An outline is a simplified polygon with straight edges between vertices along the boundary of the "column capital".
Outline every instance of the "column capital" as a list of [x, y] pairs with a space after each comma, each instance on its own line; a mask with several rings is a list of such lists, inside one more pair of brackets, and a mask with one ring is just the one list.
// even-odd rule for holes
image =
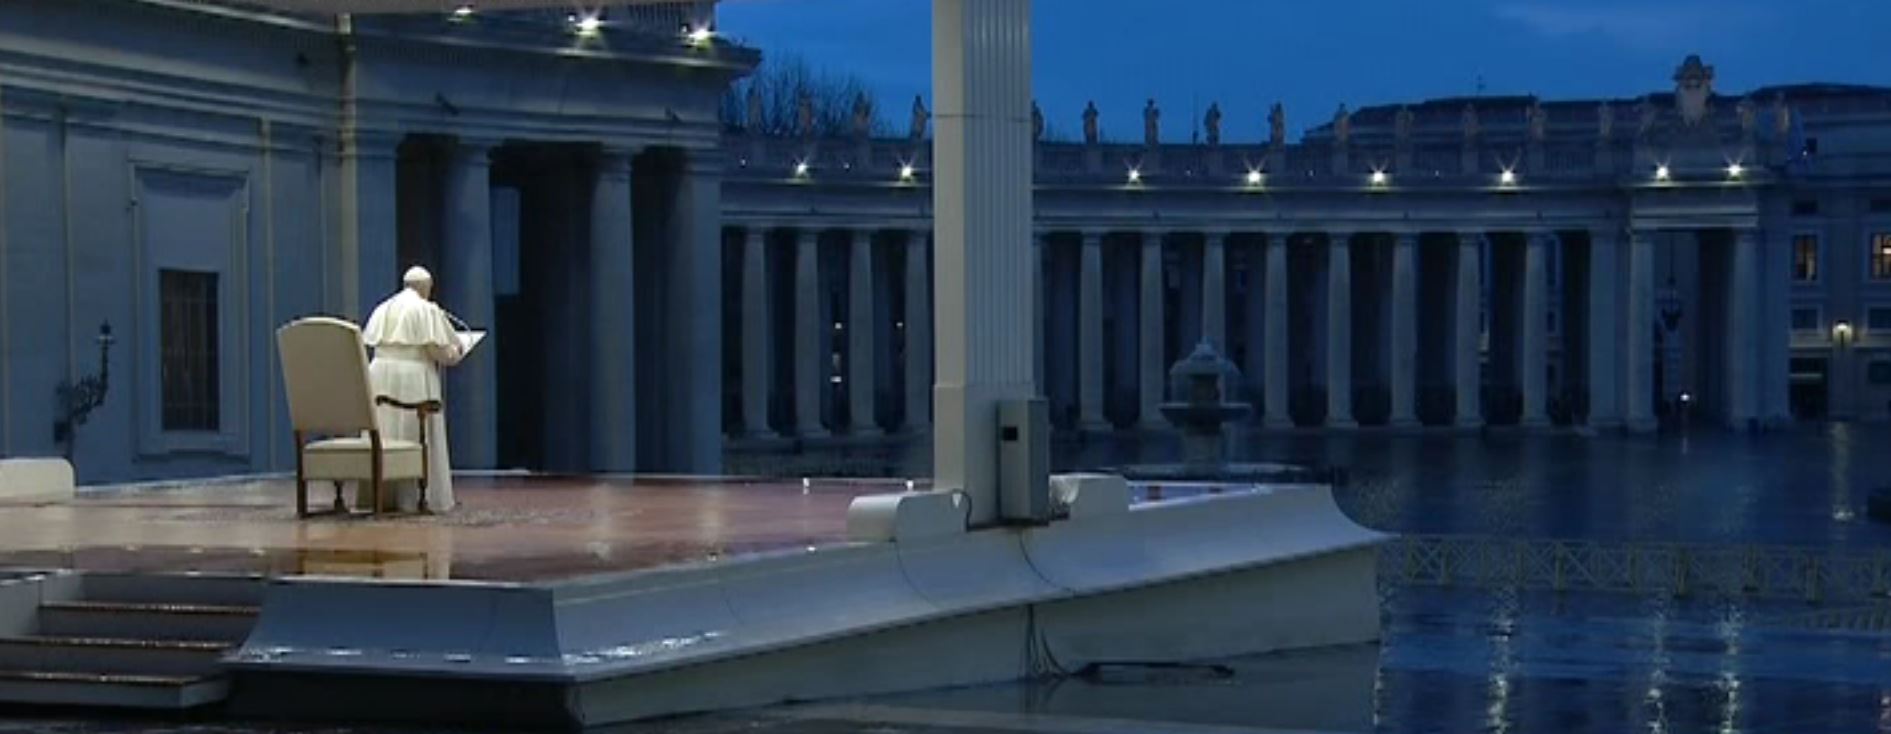
[[344, 158], [392, 159], [397, 156], [399, 146], [405, 139], [407, 135], [404, 131], [354, 128], [343, 131], [339, 138], [341, 153]]
[[1083, 242], [1086, 246], [1094, 244], [1099, 245], [1109, 232], [1109, 230], [1100, 228], [1085, 228], [1080, 231]]

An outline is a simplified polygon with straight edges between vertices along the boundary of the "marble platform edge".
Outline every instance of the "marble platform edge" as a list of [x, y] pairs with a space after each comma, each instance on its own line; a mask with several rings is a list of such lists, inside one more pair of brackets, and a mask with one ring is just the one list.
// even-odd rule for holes
[[[406, 676], [584, 683], [711, 663], [810, 646], [946, 619], [1155, 587], [1376, 546], [1389, 537], [1354, 524], [1341, 513], [1326, 485], [1293, 485], [1139, 505], [1129, 513], [1022, 530], [983, 531], [917, 543], [848, 545], [532, 585], [391, 583], [338, 579], [279, 578], [270, 585], [255, 632], [227, 662], [236, 672]], [[399, 615], [375, 614], [376, 624], [362, 625], [359, 617], [368, 609], [400, 610]]]

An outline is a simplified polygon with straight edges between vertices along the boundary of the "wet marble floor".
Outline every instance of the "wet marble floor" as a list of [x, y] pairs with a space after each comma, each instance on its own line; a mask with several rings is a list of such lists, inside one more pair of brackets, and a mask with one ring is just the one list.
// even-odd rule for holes
[[[624, 480], [500, 477], [456, 479], [457, 508], [442, 515], [296, 519], [290, 482], [280, 481], [89, 492], [71, 504], [5, 508], [0, 514], [0, 567], [80, 568], [88, 570], [237, 572], [276, 575], [308, 574], [507, 581], [542, 581], [845, 542], [845, 510], [855, 495], [904, 490], [903, 482], [701, 481]], [[312, 491], [312, 503], [321, 504], [328, 496]]]

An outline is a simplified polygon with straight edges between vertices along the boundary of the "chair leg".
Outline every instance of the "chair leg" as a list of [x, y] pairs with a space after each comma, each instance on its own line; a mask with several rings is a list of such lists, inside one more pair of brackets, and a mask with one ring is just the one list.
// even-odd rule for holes
[[333, 482], [335, 494], [333, 502], [333, 511], [345, 514], [347, 511], [347, 506], [344, 500], [343, 495], [344, 482], [338, 480]]
[[297, 488], [296, 501], [296, 512], [298, 518], [305, 518], [309, 516], [308, 503], [308, 482], [298, 473], [296, 484]]

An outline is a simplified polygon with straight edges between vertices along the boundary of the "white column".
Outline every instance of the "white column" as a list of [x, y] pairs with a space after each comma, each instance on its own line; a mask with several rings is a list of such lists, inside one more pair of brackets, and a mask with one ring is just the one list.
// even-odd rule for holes
[[905, 315], [904, 328], [905, 349], [906, 407], [905, 428], [914, 432], [924, 430], [931, 424], [933, 379], [932, 334], [933, 319], [930, 296], [931, 274], [928, 262], [930, 230], [916, 229], [908, 233], [906, 257]]
[[1555, 241], [1555, 232], [1530, 232], [1526, 242], [1522, 304], [1519, 367], [1523, 403], [1520, 422], [1523, 427], [1543, 427], [1548, 425], [1546, 384], [1548, 275], [1547, 264], [1551, 246]]
[[1417, 345], [1416, 330], [1418, 309], [1416, 276], [1418, 235], [1414, 232], [1398, 233], [1394, 246], [1392, 264], [1390, 346], [1389, 372], [1391, 407], [1389, 423], [1393, 428], [1418, 426], [1416, 414], [1416, 393]]
[[1225, 257], [1226, 245], [1232, 237], [1231, 233], [1211, 231], [1205, 234], [1203, 257], [1201, 333], [1203, 340], [1212, 343], [1217, 351], [1225, 356], [1230, 352], [1226, 332], [1226, 292]]
[[937, 372], [937, 426], [934, 436], [935, 488], [964, 490], [969, 496], [973, 524], [987, 524], [997, 519], [997, 402], [1032, 397], [1034, 299], [1030, 297], [1028, 255], [1033, 215], [1030, 26], [1032, 3], [1027, 0], [933, 0], [935, 122], [933, 190], [936, 234]]
[[1619, 381], [1622, 366], [1618, 356], [1621, 322], [1619, 302], [1621, 271], [1619, 261], [1618, 234], [1614, 228], [1604, 227], [1590, 232], [1590, 264], [1588, 304], [1588, 337], [1587, 341], [1589, 392], [1588, 426], [1597, 430], [1620, 427], [1622, 420]]
[[401, 288], [397, 241], [398, 236], [396, 154], [402, 136], [352, 129], [344, 130], [338, 168], [339, 259], [340, 271], [338, 294], [342, 315], [359, 321], [364, 320], [378, 302]]
[[742, 435], [753, 438], [769, 434], [768, 419], [772, 377], [771, 330], [772, 321], [769, 316], [768, 268], [766, 244], [767, 228], [760, 226], [749, 226], [745, 233], [743, 257], [741, 318]]
[[1034, 371], [1035, 395], [1048, 397], [1050, 393], [1047, 377], [1048, 343], [1046, 339], [1046, 327], [1048, 316], [1046, 297], [1047, 289], [1045, 263], [1049, 250], [1050, 232], [1037, 232], [1032, 241], [1031, 254], [1033, 297], [1036, 317], [1033, 322], [1033, 343], [1037, 345], [1035, 349]]
[[639, 468], [636, 431], [638, 415], [634, 281], [634, 236], [630, 157], [626, 151], [607, 149], [598, 155], [591, 202], [590, 303], [592, 353], [588, 466], [593, 472], [632, 473]]
[[850, 434], [858, 436], [875, 436], [882, 433], [876, 423], [875, 369], [876, 349], [874, 323], [875, 313], [872, 255], [872, 231], [852, 230], [850, 236], [849, 311], [847, 323], [848, 342], [847, 373], [850, 410]]
[[1727, 395], [1727, 417], [1730, 428], [1743, 429], [1758, 415], [1759, 395], [1759, 368], [1765, 357], [1755, 336], [1765, 327], [1758, 305], [1762, 284], [1758, 277], [1760, 252], [1758, 229], [1741, 227], [1734, 232], [1724, 334]]
[[795, 282], [795, 333], [793, 378], [794, 382], [796, 432], [798, 436], [814, 438], [827, 436], [828, 432], [822, 422], [821, 395], [830, 371], [829, 357], [822, 348], [821, 332], [824, 327], [821, 311], [823, 293], [819, 273], [819, 239], [816, 230], [802, 229], [797, 232]]
[[[493, 284], [494, 253], [490, 177], [490, 145], [463, 141], [454, 146], [446, 182], [442, 260], [441, 299], [446, 308], [473, 327], [491, 329], [495, 315]], [[447, 398], [451, 455], [455, 466], [471, 469], [492, 469], [497, 462], [497, 360], [490, 345], [484, 352], [476, 352], [447, 373]]]
[[1626, 370], [1625, 400], [1627, 429], [1637, 432], [1652, 432], [1657, 426], [1653, 410], [1653, 375], [1655, 364], [1653, 344], [1655, 314], [1654, 291], [1654, 247], [1650, 232], [1632, 231], [1629, 236], [1629, 282], [1624, 335]]
[[665, 455], [655, 464], [638, 459], [650, 470], [699, 475], [719, 475], [723, 469], [723, 344], [721, 163], [714, 153], [691, 152], [683, 169], [666, 245], [671, 251], [668, 270], [661, 275], [668, 289], [664, 304], [668, 337], [659, 344], [665, 366], [665, 410], [660, 416], [667, 435]]
[[1357, 426], [1352, 413], [1352, 285], [1350, 262], [1350, 232], [1332, 232], [1328, 234], [1327, 343], [1327, 411], [1326, 424], [1328, 428], [1353, 428]]
[[1283, 430], [1293, 426], [1289, 410], [1289, 393], [1288, 355], [1289, 348], [1288, 249], [1291, 232], [1282, 230], [1268, 233], [1265, 252], [1264, 321], [1264, 426]]
[[1151, 230], [1142, 234], [1139, 308], [1140, 312], [1139, 367], [1139, 405], [1138, 424], [1144, 428], [1161, 428], [1167, 426], [1158, 409], [1165, 396], [1166, 370], [1165, 359], [1165, 330], [1163, 300], [1165, 288], [1162, 250], [1164, 232]]
[[1079, 395], [1080, 429], [1091, 431], [1104, 431], [1110, 427], [1105, 418], [1103, 381], [1105, 353], [1103, 342], [1102, 232], [1085, 230], [1081, 247], [1079, 308], [1080, 328]]
[[1481, 315], [1482, 285], [1481, 278], [1482, 232], [1466, 232], [1459, 233], [1454, 335], [1455, 339], [1454, 359], [1456, 402], [1456, 425], [1462, 428], [1475, 428], [1483, 426], [1481, 395], [1481, 356], [1482, 348]]
[[1773, 245], [1762, 247], [1760, 280], [1764, 283], [1765, 302], [1762, 308], [1766, 325], [1760, 332], [1763, 341], [1760, 351], [1763, 361], [1760, 369], [1761, 417], [1771, 427], [1783, 426], [1791, 421], [1789, 374], [1791, 334], [1790, 315], [1791, 269], [1791, 244], [1789, 235], [1781, 233]]

